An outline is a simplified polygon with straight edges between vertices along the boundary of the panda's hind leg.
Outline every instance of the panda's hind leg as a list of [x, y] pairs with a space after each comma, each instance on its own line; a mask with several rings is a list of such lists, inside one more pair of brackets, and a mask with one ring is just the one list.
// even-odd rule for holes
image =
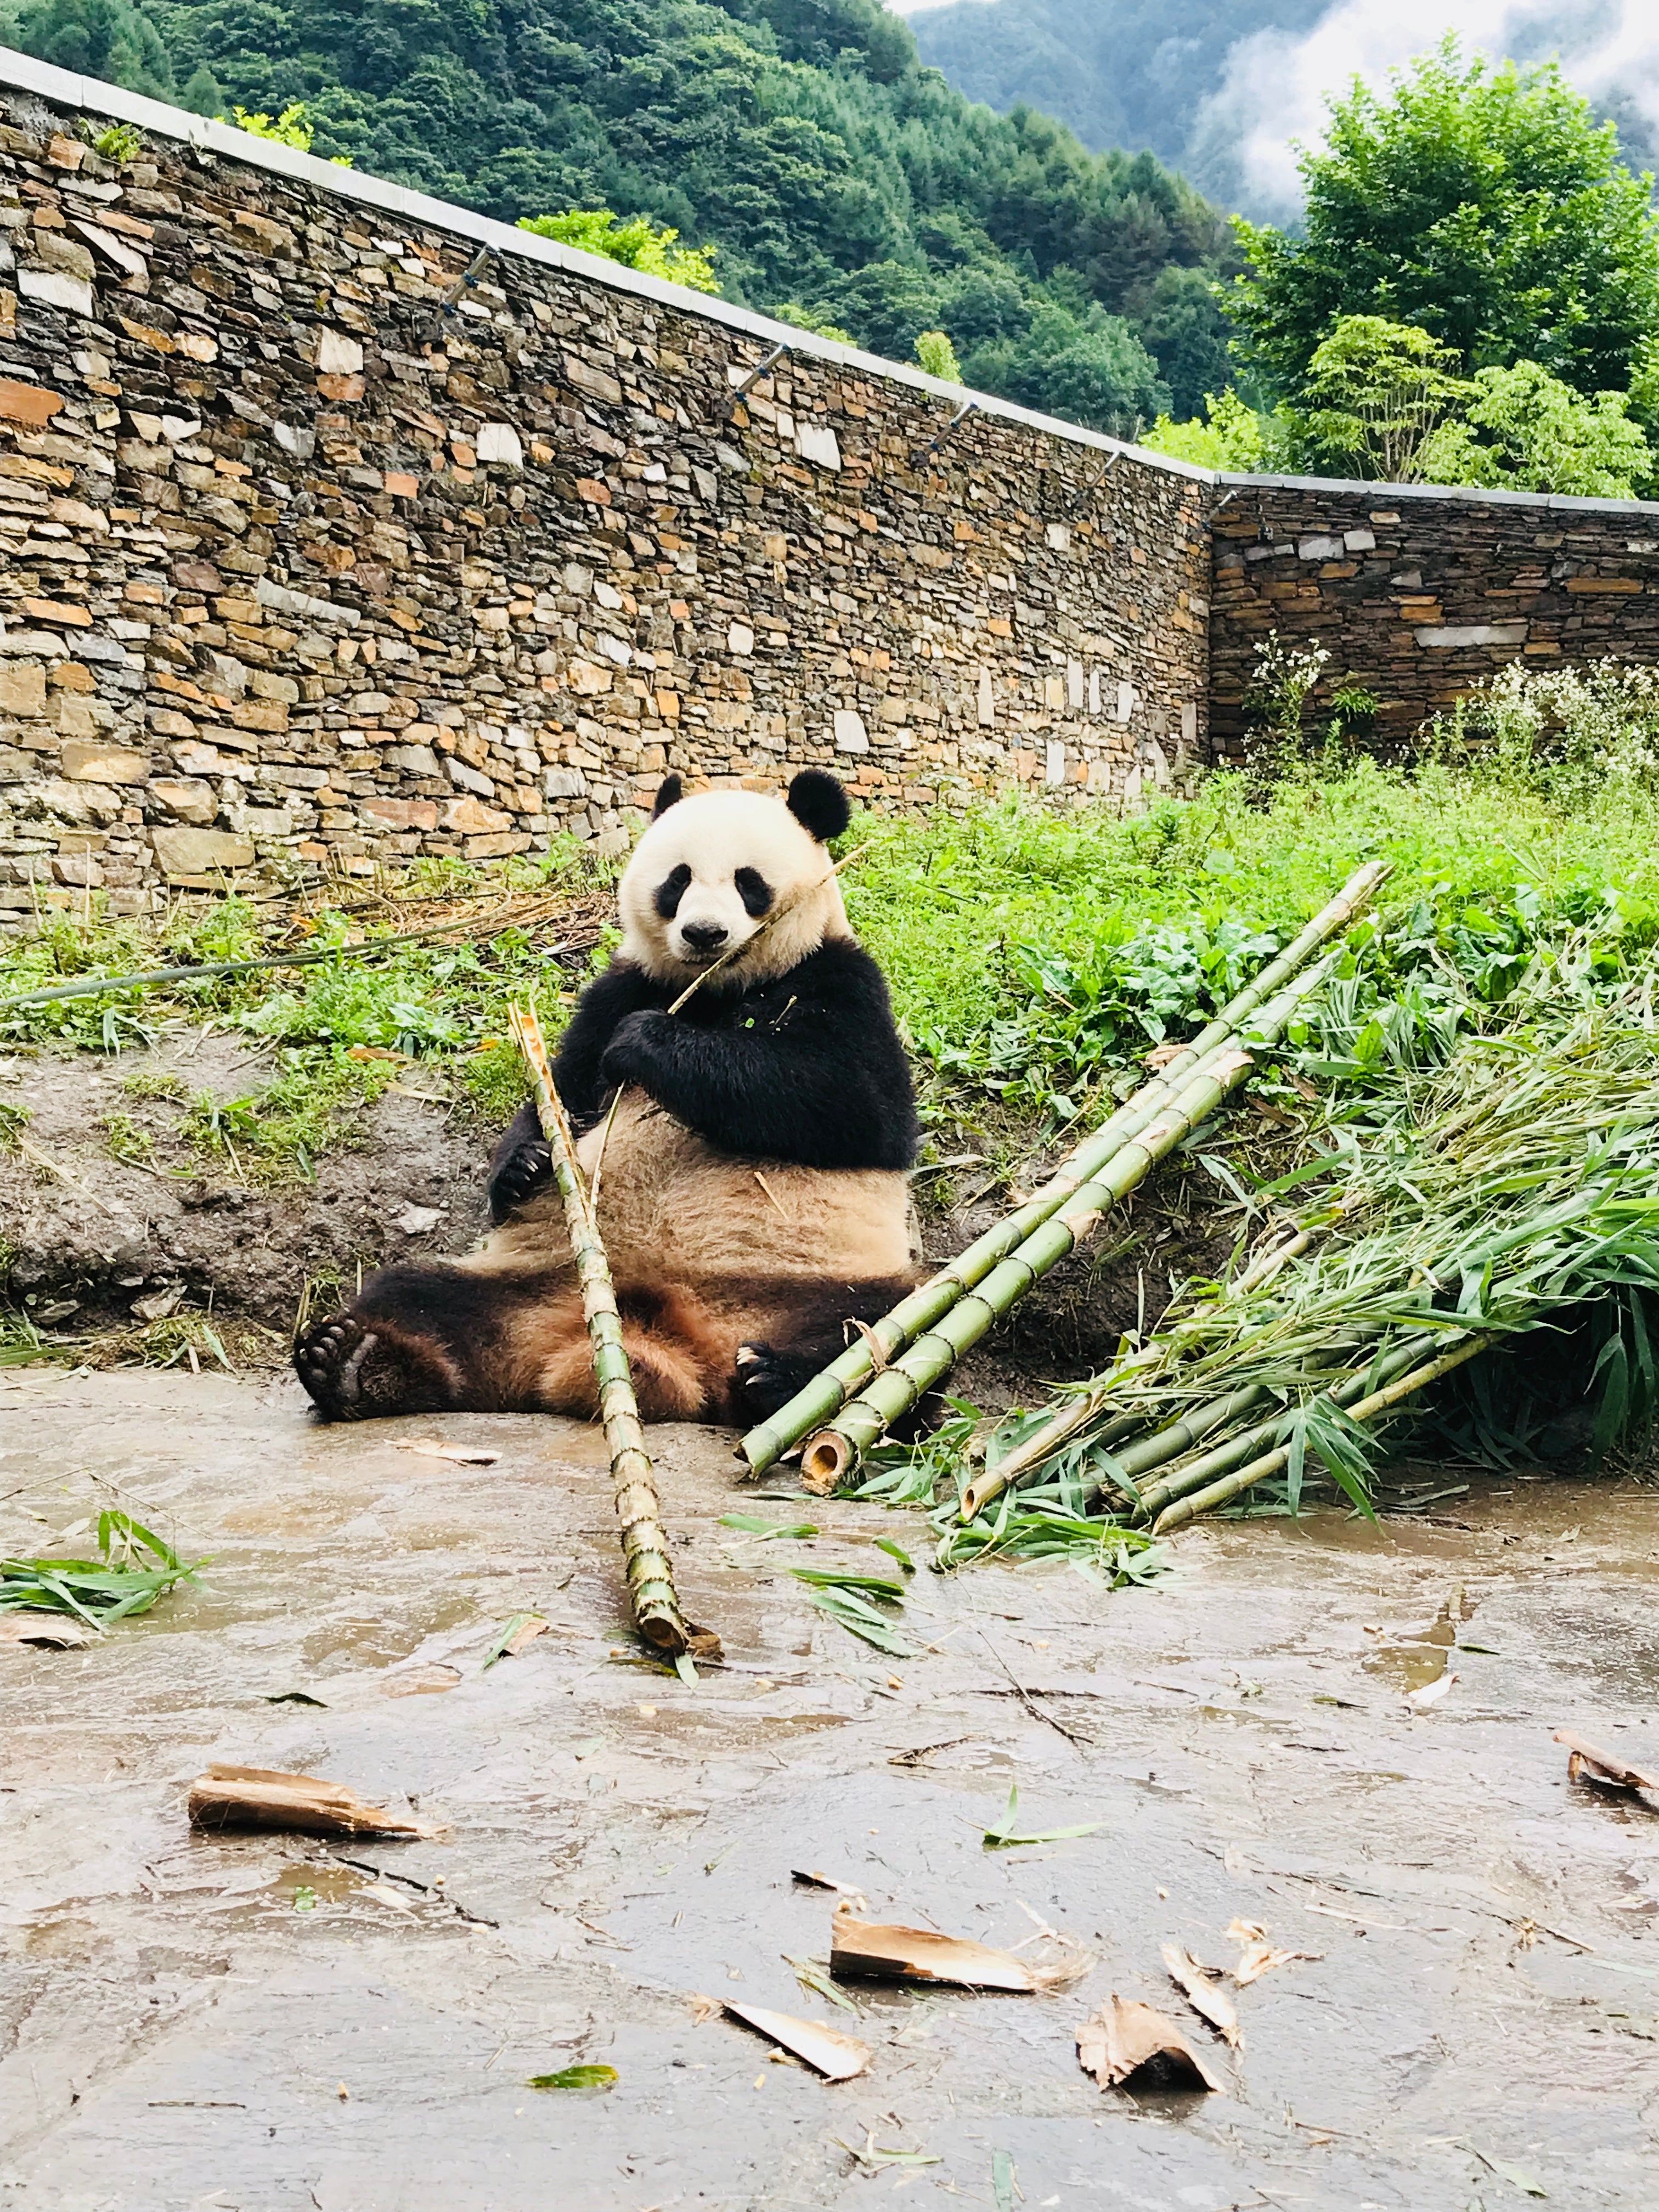
[[[722, 1403], [730, 1356], [730, 1336], [714, 1327], [695, 1295], [681, 1288], [621, 1285], [616, 1291], [623, 1343], [640, 1414], [646, 1422], [699, 1419]], [[592, 1417], [599, 1411], [590, 1343], [580, 1298], [574, 1295], [545, 1306], [534, 1317], [538, 1370], [536, 1400], [542, 1410]]]
[[442, 1411], [532, 1410], [536, 1403], [514, 1341], [526, 1314], [536, 1312], [562, 1284], [553, 1277], [514, 1277], [462, 1263], [390, 1266], [370, 1277], [350, 1308], [310, 1331], [295, 1347], [295, 1365], [301, 1380], [325, 1419], [355, 1419]]
[[362, 1319], [348, 1311], [310, 1331], [295, 1347], [295, 1364], [301, 1381], [325, 1419], [339, 1420], [447, 1410], [464, 1402], [464, 1379], [457, 1366], [431, 1339], [385, 1320]]

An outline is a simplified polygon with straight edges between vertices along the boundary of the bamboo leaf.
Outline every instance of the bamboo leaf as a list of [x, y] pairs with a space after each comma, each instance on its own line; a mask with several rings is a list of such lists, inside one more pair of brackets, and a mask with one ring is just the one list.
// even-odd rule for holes
[[757, 1516], [733, 1513], [720, 1516], [720, 1525], [765, 1539], [811, 1539], [821, 1533], [816, 1525], [805, 1522], [775, 1523]]
[[898, 1544], [890, 1538], [878, 1537], [872, 1540], [876, 1546], [895, 1559], [905, 1574], [911, 1575], [916, 1571], [914, 1559]]
[[904, 1593], [903, 1585], [888, 1577], [860, 1574], [856, 1571], [827, 1570], [793, 1567], [788, 1571], [793, 1577], [814, 1588], [849, 1591], [862, 1591], [896, 1601], [902, 1600]]
[[542, 2090], [609, 2090], [620, 2078], [617, 2069], [606, 2064], [577, 2064], [553, 2072], [529, 2078], [527, 2086]]

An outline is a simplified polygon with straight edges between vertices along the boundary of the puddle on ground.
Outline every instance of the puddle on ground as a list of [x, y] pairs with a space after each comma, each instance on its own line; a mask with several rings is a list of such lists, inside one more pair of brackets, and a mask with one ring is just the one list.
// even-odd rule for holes
[[390, 1665], [410, 1657], [428, 1637], [464, 1624], [473, 1625], [479, 1620], [477, 1601], [470, 1596], [442, 1600], [419, 1613], [398, 1618], [357, 1615], [319, 1628], [306, 1638], [300, 1650], [306, 1665], [318, 1668], [331, 1661], [337, 1667], [372, 1668]]
[[1448, 1625], [1446, 1644], [1425, 1642], [1387, 1646], [1368, 1655], [1362, 1663], [1364, 1671], [1405, 1694], [1420, 1690], [1440, 1679], [1447, 1670], [1452, 1634]]

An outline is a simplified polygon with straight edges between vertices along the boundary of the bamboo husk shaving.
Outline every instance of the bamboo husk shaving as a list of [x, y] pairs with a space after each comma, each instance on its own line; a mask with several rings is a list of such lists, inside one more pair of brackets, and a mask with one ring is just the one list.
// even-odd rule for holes
[[441, 1827], [402, 1818], [366, 1801], [349, 1786], [306, 1774], [216, 1764], [191, 1784], [187, 1813], [191, 1827], [213, 1830], [246, 1827], [325, 1835], [359, 1835], [424, 1840], [443, 1833]]

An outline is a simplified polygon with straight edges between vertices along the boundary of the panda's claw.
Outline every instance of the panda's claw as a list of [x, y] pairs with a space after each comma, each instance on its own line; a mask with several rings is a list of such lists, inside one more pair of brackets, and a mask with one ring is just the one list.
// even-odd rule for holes
[[524, 1145], [504, 1163], [492, 1181], [489, 1195], [492, 1212], [497, 1218], [526, 1202], [553, 1175], [552, 1151], [544, 1140], [538, 1139]]
[[799, 1364], [765, 1342], [746, 1342], [739, 1346], [734, 1358], [733, 1392], [743, 1418], [750, 1420], [768, 1419], [792, 1399], [805, 1377], [799, 1371]]

